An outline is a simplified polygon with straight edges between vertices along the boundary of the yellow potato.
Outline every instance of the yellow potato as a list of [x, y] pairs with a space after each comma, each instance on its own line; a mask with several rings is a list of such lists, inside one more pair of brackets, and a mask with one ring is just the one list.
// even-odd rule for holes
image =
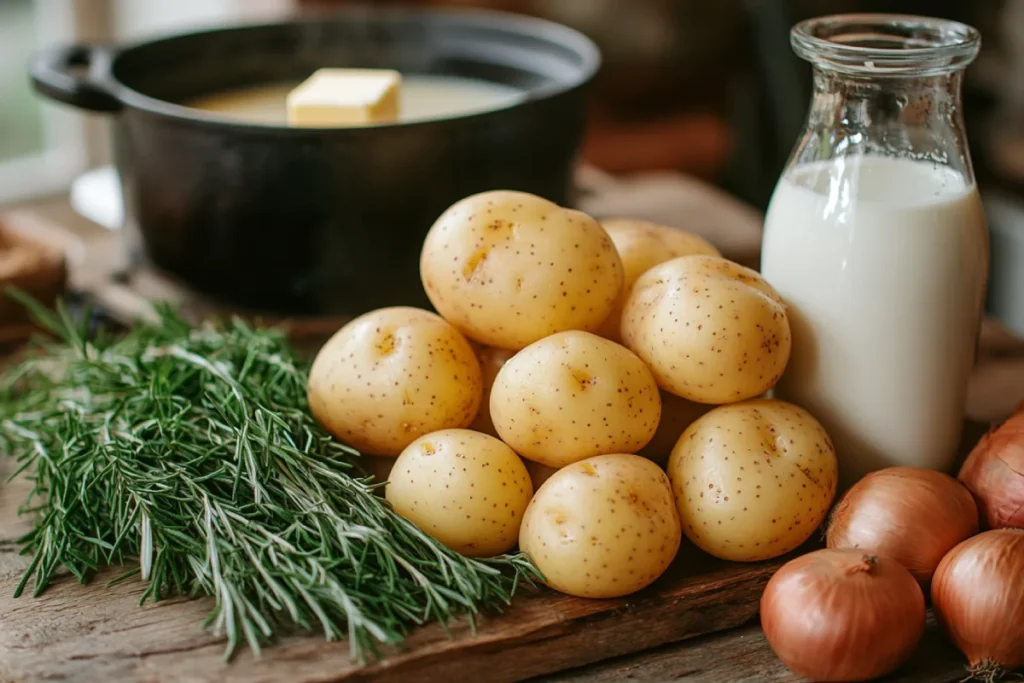
[[661, 466], [665, 465], [673, 448], [684, 431], [690, 424], [713, 408], [713, 406], [693, 402], [661, 390], [661, 399], [662, 405], [661, 416], [656, 433], [647, 446], [638, 451], [637, 454], [650, 459]]
[[478, 411], [482, 392], [481, 370], [469, 342], [452, 326], [435, 314], [415, 308], [397, 307], [382, 309], [360, 316], [340, 329], [320, 350], [310, 370], [308, 395], [311, 412], [327, 431], [343, 442], [367, 454], [382, 456], [396, 456], [412, 441], [423, 434], [445, 428], [464, 427], [471, 423]]
[[635, 455], [612, 454], [594, 457], [568, 466], [552, 475], [537, 492], [526, 511], [519, 539], [520, 549], [527, 553], [544, 576], [548, 586], [567, 594], [592, 598], [608, 598], [626, 595], [646, 587], [666, 570], [677, 553], [681, 540], [680, 525], [666, 474], [650, 461]]
[[388, 478], [386, 497], [396, 512], [451, 549], [470, 557], [486, 557], [503, 553], [515, 546], [524, 514], [533, 494], [531, 481], [523, 462], [509, 447], [496, 438], [465, 429], [449, 429], [426, 435], [411, 443], [398, 458]]
[[613, 311], [602, 326], [599, 334], [614, 341], [621, 341], [620, 327], [623, 304], [637, 279], [650, 268], [674, 258], [690, 255], [708, 255], [719, 256], [720, 252], [710, 243], [700, 236], [667, 226], [647, 221], [630, 219], [612, 219], [602, 221], [602, 225], [608, 233], [616, 247], [624, 267], [624, 286]]
[[596, 330], [608, 316], [623, 286], [623, 267], [611, 239], [597, 221], [580, 212], [563, 208], [536, 196], [520, 192], [496, 191], [475, 195], [453, 205], [434, 223], [425, 240], [421, 256], [421, 276], [427, 294], [437, 311], [470, 338], [486, 345], [517, 350], [553, 333], [568, 330]]
[[477, 431], [497, 437], [497, 433], [490, 415], [489, 403], [491, 390], [495, 379], [502, 366], [514, 355], [514, 351], [487, 346], [477, 345], [476, 354], [482, 370], [483, 386], [483, 392], [479, 411], [470, 428]]
[[817, 421], [803, 409], [789, 403], [767, 399], [757, 399], [715, 408], [688, 427], [673, 450], [667, 469], [685, 533], [698, 547], [719, 558], [736, 561], [755, 561], [773, 558], [795, 549], [811, 536], [824, 520], [835, 495], [837, 484], [837, 461], [831, 440]]
[[660, 396], [653, 376], [644, 363], [626, 348], [590, 333], [574, 331], [556, 334], [530, 345], [511, 358], [498, 373], [490, 396], [490, 413], [499, 436], [523, 457], [556, 468], [596, 455], [637, 451], [648, 443], [656, 431], [660, 415]]
[[775, 385], [784, 370], [790, 354], [791, 334], [785, 306], [781, 298], [758, 273], [725, 259], [711, 256], [687, 256], [668, 261], [649, 270], [637, 281], [624, 307], [622, 329], [624, 343], [649, 365], [662, 388], [684, 398], [702, 403], [723, 404], [759, 396]]

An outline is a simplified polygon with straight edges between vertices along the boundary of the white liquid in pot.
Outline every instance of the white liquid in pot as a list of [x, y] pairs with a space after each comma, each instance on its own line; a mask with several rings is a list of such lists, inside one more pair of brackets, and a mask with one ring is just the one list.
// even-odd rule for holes
[[790, 305], [794, 340], [791, 361], [776, 394], [809, 409], [823, 424], [836, 443], [843, 481], [848, 485], [867, 472], [894, 464], [946, 469], [952, 465], [960, 436], [968, 379], [972, 369], [987, 277], [988, 242], [982, 205], [976, 188], [948, 167], [910, 160], [865, 155], [791, 168], [776, 187], [766, 218], [761, 271]]
[[[525, 94], [522, 90], [506, 85], [477, 80], [446, 76], [412, 74], [403, 76], [399, 104], [399, 121], [405, 122], [445, 118], [476, 113], [506, 107], [519, 101]], [[271, 125], [287, 125], [286, 96], [298, 83], [291, 83], [241, 88], [205, 96], [184, 102], [185, 106], [217, 114], [232, 120]]]

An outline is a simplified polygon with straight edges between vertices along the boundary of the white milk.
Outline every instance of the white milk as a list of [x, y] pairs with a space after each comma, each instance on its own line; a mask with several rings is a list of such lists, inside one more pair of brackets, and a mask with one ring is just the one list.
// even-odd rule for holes
[[837, 445], [843, 482], [848, 485], [869, 471], [894, 464], [946, 469], [952, 465], [960, 436], [968, 380], [973, 364], [987, 277], [988, 243], [982, 206], [975, 185], [967, 185], [960, 173], [933, 163], [875, 156], [858, 156], [790, 168], [776, 187], [766, 218], [762, 260], [762, 273], [789, 303], [794, 342], [791, 359], [775, 395], [805, 407], [821, 421]]

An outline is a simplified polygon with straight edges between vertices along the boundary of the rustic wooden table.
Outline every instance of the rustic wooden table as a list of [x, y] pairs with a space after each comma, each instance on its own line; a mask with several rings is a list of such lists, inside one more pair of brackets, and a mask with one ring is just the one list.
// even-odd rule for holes
[[[0, 682], [11, 683], [51, 680], [139, 683], [190, 681], [207, 683], [236, 681], [245, 683], [410, 680], [409, 669], [417, 671], [416, 681], [443, 681], [460, 669], [489, 670], [488, 643], [463, 649], [439, 636], [427, 643], [416, 660], [398, 671], [360, 671], [348, 664], [345, 643], [325, 643], [316, 635], [292, 637], [268, 650], [261, 661], [244, 652], [233, 665], [222, 664], [223, 640], [202, 631], [200, 625], [210, 605], [205, 601], [172, 600], [138, 607], [141, 583], [132, 580], [109, 590], [103, 586], [104, 574], [88, 587], [64, 579], [40, 598], [10, 596], [29, 560], [19, 554], [15, 539], [27, 529], [27, 521], [15, 514], [27, 488], [21, 481], [0, 485]], [[491, 676], [469, 676], [471, 681], [511, 681], [518, 670], [560, 671], [534, 680], [555, 683], [621, 681], [691, 681], [695, 683], [723, 683], [733, 681], [799, 681], [773, 655], [755, 618], [737, 628], [559, 672], [583, 655], [586, 661], [601, 657], [594, 649], [616, 646], [608, 640], [635, 638], [640, 642], [664, 642], [676, 637], [667, 622], [695, 621], [708, 630], [729, 622], [731, 610], [741, 623], [752, 614], [762, 576], [747, 586], [736, 586], [724, 604], [696, 595], [696, 605], [666, 603], [663, 610], [642, 604], [632, 618], [617, 611], [595, 616], [601, 621], [569, 620], [552, 628], [530, 630], [514, 621], [498, 633], [514, 658], [542, 658], [547, 661], [523, 662], [496, 656]], [[910, 664], [887, 680], [922, 683], [951, 683], [964, 677], [963, 660], [931, 620], [924, 640]], [[11, 463], [0, 460], [0, 475], [6, 481]], [[459, 638], [469, 638], [466, 628], [460, 630]]]
[[[220, 664], [223, 641], [199, 630], [207, 608], [201, 603], [177, 600], [137, 608], [139, 588], [127, 582], [114, 589], [115, 598], [106, 599], [101, 584], [83, 588], [67, 580], [38, 600], [27, 596], [15, 601], [9, 597], [28, 561], [19, 555], [15, 541], [27, 522], [15, 514], [26, 488], [17, 482], [0, 484], [0, 646], [0, 683], [57, 679], [80, 681], [287, 681], [377, 680], [376, 671], [357, 672], [347, 665], [344, 644], [324, 645], [317, 636], [289, 638], [261, 662], [244, 653], [235, 665]], [[706, 606], [676, 593], [661, 609], [649, 599], [630, 618], [631, 605], [575, 616], [563, 626], [555, 622], [543, 635], [521, 632], [515, 645], [519, 650], [505, 654], [504, 662], [516, 657], [544, 656], [550, 660], [534, 670], [550, 671], [606, 656], [602, 661], [535, 679], [550, 681], [787, 681], [798, 680], [773, 656], [754, 617], [750, 622], [757, 591], [772, 567], [733, 571], [734, 576], [709, 589], [730, 593], [730, 602]], [[995, 325], [987, 325], [969, 402], [968, 417], [979, 424], [1000, 419], [1024, 396], [1024, 344]], [[951, 682], [963, 678], [963, 660], [931, 620], [924, 641], [911, 662], [888, 681]], [[732, 630], [659, 646], [637, 654], [614, 657], [617, 640], [643, 641], [645, 631], [652, 633], [649, 642], [664, 643], [727, 626]], [[432, 662], [443, 661], [450, 649], [441, 638], [428, 642]], [[651, 207], [641, 193], [628, 193], [615, 206], [632, 201]], [[447, 679], [460, 670], [457, 660], [439, 666]], [[692, 627], [665, 626], [680, 615], [695, 623]], [[0, 481], [5, 481], [12, 464], [0, 458]], [[493, 676], [472, 680], [508, 680], [498, 665]], [[529, 640], [543, 637], [551, 641], [541, 648]], [[737, 238], [734, 247], [742, 253], [745, 241]], [[63, 208], [47, 208], [67, 220]], [[579, 649], [590, 649], [587, 660], [577, 655]]]
[[[689, 681], [693, 683], [781, 682], [805, 680], [789, 672], [772, 653], [759, 626], [754, 622], [746, 626], [718, 634], [686, 641], [643, 653], [544, 678], [551, 683], [602, 683], [616, 681]], [[924, 640], [911, 661], [900, 671], [882, 680], [892, 683], [952, 683], [965, 677], [962, 656], [945, 640], [934, 620], [930, 618]]]

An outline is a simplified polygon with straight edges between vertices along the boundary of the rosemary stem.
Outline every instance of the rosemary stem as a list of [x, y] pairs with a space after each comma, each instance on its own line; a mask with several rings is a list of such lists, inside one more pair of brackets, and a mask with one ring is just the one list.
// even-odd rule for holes
[[137, 561], [147, 587], [142, 599], [158, 600], [174, 594], [212, 596], [215, 602], [207, 624], [227, 637], [227, 658], [243, 643], [255, 652], [284, 631], [317, 629], [328, 639], [347, 637], [354, 658], [364, 660], [375, 655], [379, 644], [397, 644], [418, 622], [449, 619], [508, 602], [521, 581], [533, 581], [538, 575], [525, 556], [513, 555], [484, 560], [467, 559], [445, 548], [392, 511], [371, 482], [358, 474], [358, 453], [330, 438], [311, 417], [306, 402], [306, 365], [294, 356], [281, 329], [255, 328], [240, 320], [193, 328], [172, 310], [161, 308], [158, 323], [139, 325], [124, 336], [89, 335], [62, 306], [54, 314], [26, 301], [43, 324], [63, 339], [0, 376], [0, 453], [17, 459], [19, 472], [30, 476], [34, 484], [22, 511], [34, 515], [35, 527], [20, 541], [33, 558], [15, 592], [19, 596], [31, 582], [38, 596], [62, 569], [86, 582], [102, 568]]

